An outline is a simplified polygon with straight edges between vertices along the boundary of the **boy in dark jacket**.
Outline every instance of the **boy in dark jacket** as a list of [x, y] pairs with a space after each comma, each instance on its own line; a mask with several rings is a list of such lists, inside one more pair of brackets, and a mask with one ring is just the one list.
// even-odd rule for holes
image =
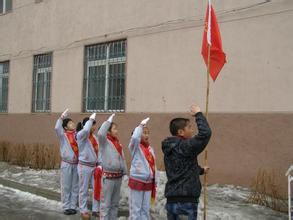
[[167, 200], [166, 208], [167, 212], [168, 220], [178, 220], [180, 215], [187, 215], [189, 220], [197, 220], [197, 211], [199, 199], [201, 192], [201, 184], [199, 176], [208, 172], [208, 167], [201, 168], [198, 164], [197, 156], [206, 148], [211, 136], [211, 130], [206, 119], [198, 106], [193, 105], [191, 108], [191, 115], [194, 116], [198, 129], [198, 135], [193, 136], [194, 131], [190, 123], [189, 119], [183, 118], [175, 118], [170, 123], [170, 131], [172, 136], [165, 139], [162, 143], [162, 148], [164, 155], [164, 162], [168, 181], [167, 181], [165, 189], [165, 196]]

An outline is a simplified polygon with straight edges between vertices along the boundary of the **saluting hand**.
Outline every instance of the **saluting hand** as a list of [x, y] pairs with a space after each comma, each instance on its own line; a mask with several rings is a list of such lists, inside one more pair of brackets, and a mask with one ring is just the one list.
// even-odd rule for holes
[[108, 122], [112, 123], [113, 121], [114, 115], [115, 117], [115, 113], [111, 115], [107, 120]]
[[143, 120], [142, 120], [140, 124], [144, 126], [147, 124], [150, 119], [149, 117], [147, 118]]
[[68, 114], [69, 110], [68, 108], [61, 114], [61, 118], [62, 120], [66, 118], [67, 118], [69, 113]]
[[96, 113], [94, 113], [92, 114], [91, 115], [89, 118], [92, 120], [95, 120], [96, 116]]

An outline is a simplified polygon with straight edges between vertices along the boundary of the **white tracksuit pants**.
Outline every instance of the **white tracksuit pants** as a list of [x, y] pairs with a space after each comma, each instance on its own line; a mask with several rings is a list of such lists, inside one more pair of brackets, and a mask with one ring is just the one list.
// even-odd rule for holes
[[150, 205], [151, 195], [151, 191], [142, 191], [130, 189], [129, 194], [129, 220], [150, 220]]
[[119, 178], [109, 179], [103, 176], [102, 179], [102, 185], [101, 202], [100, 219], [103, 220], [116, 220], [118, 215], [119, 202], [120, 198], [120, 192], [121, 188], [122, 178]]
[[[92, 185], [92, 189], [94, 185], [94, 171], [95, 167], [92, 167], [84, 165], [78, 164], [79, 185], [79, 186], [79, 203], [80, 213], [87, 213], [88, 211], [87, 205], [88, 195], [89, 197], [88, 192], [90, 184]], [[99, 212], [99, 208], [100, 202], [94, 199], [94, 190], [93, 190], [92, 211], [95, 212]]]
[[78, 196], [79, 187], [78, 185], [78, 181], [77, 164], [72, 164], [62, 161], [61, 164], [61, 172], [60, 170], [61, 177], [60, 181], [61, 185], [61, 199], [63, 206], [63, 210], [70, 209], [75, 209], [77, 208]]

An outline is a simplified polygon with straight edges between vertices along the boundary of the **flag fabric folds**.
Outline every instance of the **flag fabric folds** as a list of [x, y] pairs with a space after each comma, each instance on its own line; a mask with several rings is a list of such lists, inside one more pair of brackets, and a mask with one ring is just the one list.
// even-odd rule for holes
[[204, 60], [208, 68], [208, 49], [210, 45], [210, 69], [209, 67], [210, 74], [214, 82], [219, 74], [219, 73], [226, 62], [226, 56], [222, 48], [222, 45], [220, 32], [215, 14], [212, 6], [210, 0], [209, 0], [206, 13], [205, 22], [205, 27], [203, 35], [202, 47], [202, 51], [201, 52]]

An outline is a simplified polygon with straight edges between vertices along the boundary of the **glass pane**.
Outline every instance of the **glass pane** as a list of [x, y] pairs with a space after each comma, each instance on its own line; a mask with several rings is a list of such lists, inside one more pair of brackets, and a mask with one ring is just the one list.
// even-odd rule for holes
[[0, 0], [0, 14], [3, 13], [3, 1], [5, 0]]
[[34, 57], [34, 61], [33, 82], [33, 111], [37, 110], [38, 111], [49, 111], [50, 109], [50, 85], [51, 77], [52, 53], [47, 53], [49, 54], [44, 54], [38, 55]]
[[109, 65], [109, 90], [108, 106], [109, 110], [123, 110], [124, 108], [124, 79], [125, 63], [121, 63], [117, 64], [113, 64]]
[[88, 60], [94, 60], [94, 58], [93, 47], [91, 46], [92, 47], [88, 47]]
[[7, 111], [7, 107], [8, 89], [8, 76], [9, 66], [9, 62], [4, 62], [0, 63], [0, 112], [5, 112]]
[[[7, 111], [7, 107], [8, 91], [8, 79], [6, 76], [4, 79], [3, 77], [2, 84], [2, 97], [3, 98], [1, 98], [1, 94], [0, 97], [1, 100], [2, 99], [2, 104], [1, 112], [2, 111]], [[0, 92], [1, 93], [1, 90]]]
[[[121, 58], [125, 58], [126, 40], [112, 42], [88, 46], [87, 45], [85, 55], [86, 57], [87, 71], [84, 78], [84, 89], [85, 87], [84, 96], [84, 102], [85, 110], [124, 110], [124, 83], [125, 64], [120, 62], [124, 62]], [[106, 74], [106, 61], [108, 61], [108, 65], [107, 72]], [[93, 61], [98, 61], [101, 60], [104, 62], [90, 62]], [[106, 85], [106, 76], [109, 78]], [[108, 91], [105, 95], [106, 86]], [[107, 108], [105, 105], [105, 101], [107, 101]], [[107, 95], [107, 100], [105, 100], [106, 95]]]
[[97, 95], [98, 103], [97, 110], [104, 110], [105, 108], [105, 92], [106, 74], [106, 66], [104, 65], [102, 66], [98, 66], [97, 78], [98, 82]]
[[125, 41], [116, 41], [118, 42], [113, 42], [109, 44], [110, 50], [109, 54], [109, 58], [113, 58], [124, 57], [125, 55], [125, 45], [126, 47]]
[[97, 70], [96, 71], [97, 67], [95, 66], [93, 67], [89, 67], [88, 84], [88, 96], [87, 109], [90, 110], [96, 109], [95, 108], [95, 98], [96, 94], [95, 93], [95, 88], [97, 87], [96, 83], [97, 84], [96, 74]]
[[108, 45], [104, 44], [98, 44], [100, 45], [95, 45], [86, 47], [87, 53], [86, 51], [87, 56], [87, 60], [89, 61], [100, 60], [106, 59], [106, 46]]
[[100, 59], [106, 59], [107, 47], [107, 46], [108, 45], [104, 44], [100, 46], [99, 50], [99, 54], [98, 59], [102, 60]]
[[44, 74], [38, 74], [37, 81], [37, 89], [36, 94], [37, 92], [36, 100], [37, 98], [36, 103], [36, 110], [43, 110], [43, 104], [44, 88]]
[[95, 66], [89, 67], [88, 84], [88, 93], [87, 110], [104, 110], [104, 106], [105, 86], [105, 72], [106, 68], [103, 64], [102, 66]]
[[9, 72], [9, 62], [4, 62], [3, 65], [3, 74], [8, 74]]
[[45, 105], [45, 110], [49, 110], [50, 108], [50, 80], [51, 76], [50, 78], [51, 73], [49, 72], [47, 72], [46, 75], [46, 83], [45, 87], [46, 91], [46, 96], [44, 97], [45, 101], [44, 99]]
[[125, 100], [125, 62], [122, 66], [121, 64], [121, 69], [120, 76], [121, 74], [119, 81], [119, 93], [121, 97], [120, 100], [119, 104], [119, 109], [124, 110], [125, 106], [124, 104]]
[[6, 12], [10, 12], [12, 9], [12, 0], [6, 0]]

